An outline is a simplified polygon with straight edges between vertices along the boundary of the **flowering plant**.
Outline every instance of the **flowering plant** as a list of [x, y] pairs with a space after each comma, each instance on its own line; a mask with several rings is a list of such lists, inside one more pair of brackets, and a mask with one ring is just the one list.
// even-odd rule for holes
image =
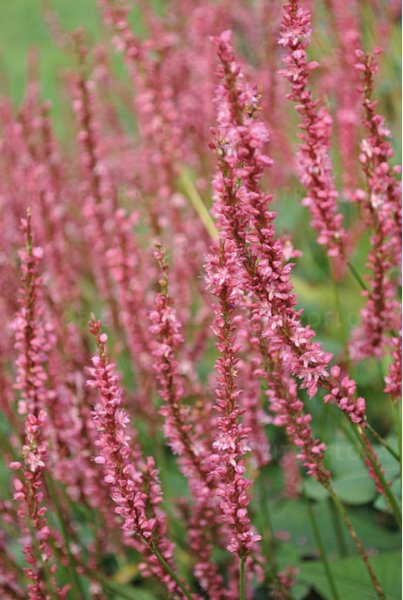
[[[1, 96], [0, 188], [2, 317], [0, 414], [3, 488], [0, 498], [0, 588], [2, 599], [181, 599], [240, 600], [264, 598], [355, 599], [356, 590], [381, 599], [396, 597], [397, 560], [401, 523], [401, 438], [400, 415], [401, 379], [401, 186], [391, 130], [396, 120], [393, 90], [378, 85], [390, 65], [399, 6], [374, 0], [362, 11], [360, 2], [290, 0], [285, 2], [172, 0], [160, 11], [139, 0], [134, 23], [128, 6], [122, 0], [98, 0], [103, 26], [96, 46], [82, 29], [67, 33], [54, 13], [45, 15], [50, 33], [70, 64], [61, 84], [70, 105], [63, 118], [69, 132], [58, 136], [51, 104], [41, 98], [37, 56], [31, 55], [24, 99], [16, 109], [8, 96]], [[123, 60], [125, 72], [115, 64], [114, 49]]]

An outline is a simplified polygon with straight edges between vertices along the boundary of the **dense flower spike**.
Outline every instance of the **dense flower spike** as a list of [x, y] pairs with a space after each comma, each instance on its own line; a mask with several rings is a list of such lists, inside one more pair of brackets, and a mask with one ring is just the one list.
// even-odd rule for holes
[[388, 374], [385, 379], [386, 385], [385, 392], [389, 394], [397, 401], [401, 401], [402, 391], [402, 342], [401, 338], [392, 338], [391, 343], [393, 349], [392, 352], [392, 361], [389, 368]]
[[196, 472], [199, 477], [206, 478], [206, 472], [202, 462], [204, 452], [203, 445], [198, 449], [192, 434], [192, 428], [188, 421], [188, 410], [180, 403], [184, 394], [182, 379], [179, 374], [178, 364], [175, 357], [174, 350], [183, 340], [179, 323], [168, 292], [167, 266], [161, 246], [157, 246], [155, 255], [161, 270], [161, 276], [159, 283], [161, 290], [156, 297], [155, 308], [150, 314], [150, 332], [156, 336], [157, 342], [153, 353], [155, 360], [154, 366], [159, 384], [159, 392], [165, 404], [160, 411], [164, 418], [164, 431], [174, 453], [183, 457], [185, 471], [189, 473]]
[[[89, 327], [97, 342], [98, 354], [92, 359], [93, 365], [89, 370], [88, 386], [98, 389], [99, 395], [94, 407], [93, 415], [98, 431], [98, 439], [96, 443], [99, 454], [95, 458], [96, 463], [102, 465], [105, 481], [110, 487], [112, 499], [116, 505], [115, 511], [123, 521], [122, 527], [125, 537], [135, 536], [142, 544], [150, 570], [164, 582], [170, 592], [175, 592], [182, 595], [178, 580], [172, 577], [172, 569], [170, 565], [173, 547], [166, 537], [166, 519], [159, 507], [162, 501], [162, 493], [157, 472], [152, 458], [142, 459], [136, 442], [128, 433], [129, 418], [122, 405], [122, 394], [114, 363], [110, 363], [106, 350], [107, 335], [101, 332], [101, 324], [92, 317]], [[164, 566], [169, 566], [171, 573]]]
[[239, 349], [235, 337], [235, 321], [234, 306], [236, 302], [237, 289], [234, 268], [235, 254], [221, 245], [216, 254], [210, 255], [207, 266], [207, 279], [210, 290], [217, 298], [216, 316], [213, 326], [214, 332], [218, 339], [217, 347], [220, 353], [216, 363], [217, 376], [215, 409], [219, 413], [218, 434], [213, 443], [214, 453], [210, 458], [213, 469], [211, 474], [218, 484], [217, 492], [221, 499], [221, 507], [225, 521], [232, 528], [232, 536], [228, 548], [232, 552], [236, 552], [242, 560], [249, 554], [255, 543], [262, 538], [252, 530], [247, 508], [249, 500], [248, 492], [251, 482], [244, 477], [245, 469], [243, 455], [249, 450], [247, 438], [249, 430], [239, 422], [244, 411], [239, 406], [239, 397], [242, 392], [237, 388], [236, 381], [238, 360], [237, 355]]
[[262, 147], [267, 140], [267, 133], [263, 124], [255, 120], [258, 99], [243, 82], [232, 50], [229, 32], [225, 32], [218, 41], [219, 55], [222, 67], [219, 74], [225, 77], [224, 83], [218, 87], [219, 112], [218, 117], [219, 129], [215, 132], [217, 153], [219, 158], [218, 172], [214, 182], [215, 200], [215, 211], [218, 216], [219, 235], [230, 243], [237, 257], [237, 272], [243, 287], [251, 292], [257, 299], [253, 307], [256, 318], [266, 323], [267, 333], [279, 347], [279, 355], [288, 371], [298, 376], [310, 396], [314, 396], [321, 385], [327, 392], [324, 400], [336, 402], [355, 424], [365, 424], [365, 399], [355, 397], [356, 384], [347, 377], [343, 376], [339, 367], [335, 366], [329, 371], [328, 366], [332, 355], [323, 350], [319, 342], [313, 341], [314, 331], [300, 322], [301, 311], [295, 310], [296, 300], [290, 279], [291, 264], [285, 261], [284, 246], [281, 240], [275, 238], [273, 222], [276, 213], [266, 210], [271, 197], [261, 191], [259, 184], [266, 166], [270, 163], [270, 159], [263, 154]]
[[367, 266], [371, 273], [369, 277], [369, 287], [361, 293], [367, 300], [361, 312], [362, 324], [355, 332], [352, 347], [355, 357], [382, 357], [389, 336], [400, 329], [400, 306], [397, 298], [398, 276], [397, 272], [400, 268], [401, 244], [401, 185], [394, 176], [390, 161], [394, 153], [388, 138], [390, 134], [384, 123], [384, 118], [376, 112], [377, 101], [373, 99], [374, 77], [378, 69], [376, 58], [378, 51], [371, 55], [358, 50], [356, 68], [362, 75], [363, 104], [365, 113], [364, 123], [369, 135], [361, 143], [360, 159], [367, 183], [367, 191], [357, 189], [356, 198], [362, 206], [364, 220], [373, 232]]
[[340, 158], [342, 167], [343, 196], [352, 201], [357, 183], [359, 170], [356, 158], [358, 149], [360, 120], [359, 114], [360, 94], [358, 87], [357, 73], [355, 67], [355, 53], [360, 44], [360, 6], [357, 0], [348, 1], [338, 0], [327, 0], [326, 4], [332, 17], [332, 23], [337, 45], [335, 66], [331, 63], [329, 77], [332, 84], [332, 90], [337, 100], [336, 117], [336, 126], [340, 149]]
[[179, 456], [182, 471], [187, 478], [194, 501], [193, 514], [189, 521], [190, 528], [189, 535], [192, 550], [196, 552], [195, 573], [203, 589], [207, 591], [212, 599], [224, 599], [227, 595], [222, 591], [223, 581], [215, 565], [211, 562], [212, 542], [208, 519], [217, 519], [217, 508], [213, 499], [215, 487], [211, 481], [209, 448], [197, 434], [196, 428], [191, 424], [189, 407], [183, 404], [184, 390], [183, 381], [180, 375], [178, 363], [175, 357], [175, 349], [184, 341], [180, 331], [181, 327], [176, 315], [168, 289], [168, 268], [163, 250], [158, 244], [154, 253], [161, 272], [159, 281], [160, 291], [156, 297], [154, 310], [150, 314], [150, 330], [157, 339], [153, 353], [159, 393], [165, 403], [159, 411], [164, 418], [164, 432], [174, 453]]
[[309, 44], [311, 33], [310, 13], [299, 5], [298, 0], [293, 0], [285, 6], [282, 27], [279, 43], [287, 49], [288, 53], [283, 60], [287, 68], [281, 72], [291, 83], [292, 91], [287, 97], [297, 103], [296, 109], [302, 118], [301, 128], [304, 133], [300, 135], [302, 142], [299, 147], [298, 165], [301, 182], [309, 192], [302, 204], [309, 207], [312, 217], [312, 226], [319, 232], [318, 243], [325, 245], [329, 256], [338, 259], [345, 259], [347, 235], [342, 225], [343, 215], [338, 211], [337, 200], [338, 195], [335, 185], [330, 155], [330, 144], [332, 120], [329, 112], [314, 99], [308, 85], [309, 73], [319, 65], [314, 61], [308, 61], [306, 50]]
[[45, 432], [47, 417], [46, 406], [49, 395], [47, 387], [47, 377], [44, 366], [47, 360], [47, 353], [49, 346], [46, 339], [46, 325], [38, 299], [40, 280], [38, 268], [42, 255], [42, 249], [33, 245], [30, 210], [26, 219], [22, 220], [21, 229], [26, 237], [26, 249], [21, 252], [22, 286], [20, 292], [20, 308], [14, 323], [17, 357], [17, 379], [16, 388], [20, 391], [19, 412], [25, 415], [24, 442], [22, 449], [22, 462], [13, 461], [9, 467], [22, 473], [13, 479], [14, 498], [19, 504], [18, 513], [22, 530], [29, 540], [23, 547], [23, 553], [26, 561], [30, 566], [24, 570], [29, 580], [28, 593], [29, 600], [42, 600], [51, 590], [55, 590], [57, 598], [62, 596], [55, 583], [53, 575], [56, 569], [56, 564], [52, 563], [52, 553], [50, 543], [51, 531], [46, 516], [47, 509], [44, 502], [45, 486], [44, 476], [46, 471], [47, 451]]
[[279, 356], [275, 354], [270, 354], [270, 344], [261, 340], [260, 345], [262, 360], [261, 369], [257, 369], [256, 375], [261, 375], [266, 379], [268, 386], [267, 395], [270, 409], [274, 416], [273, 425], [284, 428], [290, 441], [297, 449], [296, 458], [307, 468], [307, 473], [326, 486], [330, 480], [330, 473], [324, 466], [324, 454], [327, 446], [318, 439], [314, 438], [310, 424], [313, 416], [304, 412], [304, 405], [297, 395], [297, 387], [294, 381], [283, 370]]

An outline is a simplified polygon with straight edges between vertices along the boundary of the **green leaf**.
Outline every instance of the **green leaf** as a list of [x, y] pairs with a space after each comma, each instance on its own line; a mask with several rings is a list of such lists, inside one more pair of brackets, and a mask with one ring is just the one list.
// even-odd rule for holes
[[334, 479], [333, 489], [342, 501], [343, 502], [352, 505], [360, 505], [369, 503], [376, 497], [376, 489], [373, 480], [371, 480], [366, 472], [358, 471], [356, 472], [349, 473]]
[[[377, 599], [377, 595], [360, 557], [335, 560], [331, 564], [331, 569], [340, 597], [344, 600], [366, 600]], [[401, 600], [401, 556], [400, 552], [383, 554], [370, 559], [375, 572], [386, 595], [387, 600]], [[316, 561], [302, 564], [298, 580], [302, 583], [308, 583], [325, 598], [332, 598], [325, 572], [322, 563]]]
[[[280, 542], [278, 547], [279, 561], [284, 560], [284, 564], [295, 564], [299, 558], [310, 556], [318, 556], [318, 548], [307, 513], [305, 499], [285, 500], [280, 503], [270, 502], [269, 507], [273, 530], [278, 540], [286, 540]], [[383, 525], [383, 516], [370, 505], [365, 506], [348, 506], [347, 511], [351, 521], [359, 536], [365, 548], [380, 552], [386, 552], [398, 550], [402, 546], [399, 531], [391, 531]], [[312, 507], [315, 517], [320, 526], [321, 538], [329, 556], [337, 556], [337, 544], [330, 507], [327, 501], [313, 503]], [[342, 524], [345, 540], [350, 553], [356, 554], [356, 548], [343, 524]], [[288, 532], [289, 540], [283, 533]]]
[[328, 491], [320, 483], [311, 478], [304, 481], [304, 488], [306, 496], [311, 499], [319, 501], [326, 499], [329, 495]]
[[334, 477], [343, 476], [353, 473], [356, 474], [360, 472], [367, 473], [367, 468], [363, 460], [358, 456], [356, 451], [350, 443], [342, 441], [329, 444], [327, 454], [331, 470]]
[[401, 539], [400, 532], [396, 530], [391, 531], [387, 527], [382, 526], [383, 522], [382, 515], [371, 506], [352, 507], [347, 510], [351, 521], [363, 544], [366, 549], [375, 549], [379, 552], [397, 550], [401, 547]]
[[155, 600], [155, 595], [148, 591], [143, 588], [125, 585], [120, 584], [109, 580], [105, 585], [114, 595], [114, 599], [119, 600], [123, 599], [130, 600]]
[[[389, 503], [383, 495], [379, 495], [377, 499], [374, 504], [375, 508], [383, 512], [392, 513], [391, 508]], [[395, 496], [399, 504], [401, 505], [401, 496], [402, 490], [401, 481], [400, 479], [393, 482], [390, 488], [392, 492]]]
[[400, 467], [399, 463], [383, 446], [379, 445], [373, 445], [374, 449], [381, 464], [384, 471], [385, 477], [388, 480], [393, 479], [400, 474]]
[[292, 598], [295, 600], [302, 600], [307, 597], [307, 596], [309, 592], [309, 587], [307, 584], [303, 583], [296, 583], [292, 590]]

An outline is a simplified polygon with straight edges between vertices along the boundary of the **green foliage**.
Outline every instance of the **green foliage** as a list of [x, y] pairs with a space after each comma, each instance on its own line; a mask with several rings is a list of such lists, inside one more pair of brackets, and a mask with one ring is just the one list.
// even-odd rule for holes
[[[331, 568], [340, 597], [344, 600], [355, 600], [359, 598], [363, 600], [376, 599], [377, 596], [369, 580], [368, 575], [359, 558], [354, 557], [350, 558], [334, 560], [331, 564]], [[387, 600], [399, 600], [401, 596], [401, 560], [400, 553], [387, 553], [371, 558], [371, 563], [376, 571], [386, 595]], [[329, 585], [322, 566], [320, 562], [304, 563], [298, 578], [303, 582], [311, 586], [325, 598], [331, 598]]]

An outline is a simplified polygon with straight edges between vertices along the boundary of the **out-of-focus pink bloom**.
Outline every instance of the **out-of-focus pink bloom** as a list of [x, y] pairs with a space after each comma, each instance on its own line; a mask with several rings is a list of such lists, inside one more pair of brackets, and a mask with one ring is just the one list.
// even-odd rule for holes
[[369, 135], [362, 141], [360, 159], [367, 183], [367, 191], [357, 190], [356, 199], [361, 205], [365, 222], [373, 231], [367, 266], [370, 272], [368, 289], [361, 293], [366, 299], [366, 303], [361, 312], [362, 324], [354, 333], [352, 349], [355, 358], [375, 357], [381, 358], [388, 343], [388, 336], [400, 330], [400, 316], [401, 310], [397, 296], [398, 278], [394, 270], [400, 271], [401, 243], [401, 185], [394, 175], [390, 163], [393, 152], [392, 147], [388, 139], [390, 133], [386, 127], [384, 118], [376, 112], [377, 101], [373, 99], [374, 77], [378, 69], [376, 58], [378, 49], [371, 55], [357, 50], [357, 69], [362, 75], [362, 88], [364, 112], [364, 123]]
[[340, 158], [342, 170], [343, 193], [346, 199], [352, 200], [359, 176], [357, 160], [360, 120], [359, 114], [360, 110], [360, 93], [358, 87], [357, 72], [355, 68], [355, 53], [360, 44], [360, 24], [361, 8], [358, 0], [328, 0], [327, 5], [332, 19], [331, 23], [336, 40], [336, 62], [329, 67], [333, 70], [329, 75], [332, 87], [332, 91], [336, 99], [335, 114]]
[[318, 232], [318, 243], [325, 245], [329, 256], [335, 259], [335, 264], [340, 264], [340, 260], [345, 259], [346, 251], [347, 235], [342, 225], [343, 215], [338, 211], [337, 200], [338, 195], [335, 185], [332, 165], [330, 157], [330, 143], [332, 120], [327, 110], [314, 100], [308, 85], [309, 73], [319, 65], [315, 62], [308, 62], [306, 51], [310, 40], [311, 30], [310, 13], [299, 5], [298, 0], [293, 0], [285, 5], [282, 28], [279, 43], [287, 49], [288, 53], [283, 60], [287, 68], [281, 72], [291, 83], [292, 91], [287, 97], [297, 103], [296, 108], [302, 119], [301, 128], [303, 132], [300, 136], [302, 141], [299, 147], [298, 158], [301, 183], [306, 187], [308, 194], [302, 203], [310, 208], [312, 219], [312, 225]]
[[181, 402], [184, 394], [183, 383], [174, 351], [177, 346], [183, 342], [180, 325], [168, 291], [167, 267], [163, 251], [158, 246], [155, 255], [161, 269], [161, 276], [159, 283], [161, 290], [156, 296], [155, 307], [149, 316], [151, 322], [150, 331], [155, 337], [156, 341], [153, 349], [154, 367], [158, 382], [158, 391], [165, 403], [160, 411], [164, 418], [164, 431], [173, 452], [181, 457], [182, 466], [186, 475], [199, 477], [206, 479], [206, 465], [202, 463], [206, 456], [206, 450], [194, 437], [193, 428], [189, 420], [189, 411]]
[[295, 455], [293, 452], [287, 452], [281, 457], [280, 463], [282, 468], [284, 483], [284, 495], [289, 498], [294, 498], [298, 496], [299, 489], [301, 478], [298, 467]]
[[386, 385], [385, 392], [391, 395], [395, 400], [400, 401], [402, 394], [402, 341], [401, 337], [396, 337], [391, 339], [392, 355], [392, 359], [387, 376], [385, 378]]
[[[13, 325], [15, 333], [15, 347], [18, 353], [17, 364], [16, 389], [20, 391], [19, 412], [25, 415], [24, 438], [21, 463], [14, 461], [9, 466], [14, 470], [22, 471], [14, 480], [14, 498], [19, 504], [17, 513], [20, 520], [20, 526], [28, 541], [24, 542], [23, 553], [29, 568], [24, 569], [29, 580], [28, 591], [30, 600], [39, 600], [46, 596], [49, 584], [61, 598], [52, 574], [56, 571], [56, 565], [51, 563], [52, 553], [49, 541], [51, 531], [46, 516], [47, 509], [44, 503], [44, 473], [47, 466], [47, 445], [44, 434], [46, 428], [47, 416], [46, 407], [49, 394], [45, 367], [48, 357], [49, 346], [46, 333], [46, 324], [38, 295], [41, 281], [38, 271], [38, 267], [43, 254], [42, 249], [33, 245], [31, 222], [31, 215], [28, 210], [27, 218], [22, 220], [21, 229], [26, 237], [26, 248], [21, 253], [22, 282], [19, 301], [20, 308]], [[49, 581], [45, 574], [46, 570], [51, 574]]]

